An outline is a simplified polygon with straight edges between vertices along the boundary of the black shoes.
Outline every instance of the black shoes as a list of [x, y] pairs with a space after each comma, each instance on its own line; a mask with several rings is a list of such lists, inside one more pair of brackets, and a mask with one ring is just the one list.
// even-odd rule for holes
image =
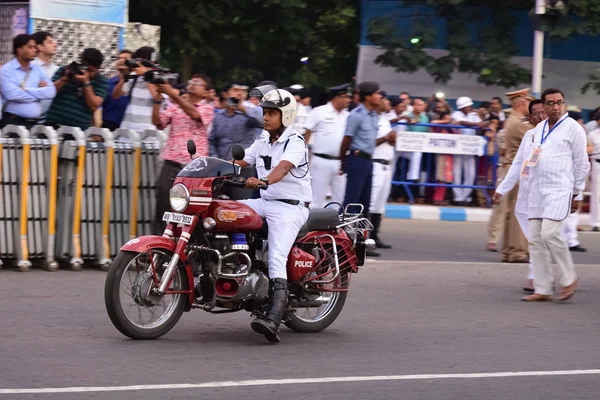
[[275, 278], [270, 281], [269, 293], [270, 297], [269, 307], [266, 316], [263, 318], [257, 318], [252, 321], [251, 326], [254, 331], [258, 333], [263, 334], [268, 341], [274, 343], [280, 342], [279, 331], [279, 327], [285, 310], [287, 298], [287, 279]]
[[[371, 214], [370, 217], [371, 222], [374, 228], [372, 232], [371, 237], [375, 242], [377, 248], [384, 249], [390, 249], [393, 247], [387, 244], [386, 244], [379, 239], [379, 231], [381, 223], [382, 218], [382, 214]], [[367, 251], [367, 256], [378, 257], [380, 256], [377, 252], [371, 252], [378, 255], [369, 255], [369, 251]]]
[[576, 246], [569, 247], [569, 250], [573, 252], [587, 252], [587, 249], [582, 247], [583, 246], [578, 245]]

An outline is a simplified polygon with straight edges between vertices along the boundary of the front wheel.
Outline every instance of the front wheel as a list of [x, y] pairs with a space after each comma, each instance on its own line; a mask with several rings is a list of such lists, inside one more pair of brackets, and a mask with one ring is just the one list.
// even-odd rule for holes
[[[132, 339], [141, 340], [155, 339], [165, 334], [173, 328], [182, 315], [187, 304], [187, 295], [181, 294], [158, 296], [152, 293], [152, 289], [156, 286], [153, 279], [152, 268], [152, 263], [160, 280], [173, 254], [166, 249], [154, 249], [150, 252], [138, 253], [121, 251], [114, 260], [108, 272], [105, 284], [105, 305], [109, 316], [114, 326], [122, 333]], [[189, 289], [189, 283], [184, 269], [178, 266], [173, 275], [171, 282], [170, 289], [179, 291]]]

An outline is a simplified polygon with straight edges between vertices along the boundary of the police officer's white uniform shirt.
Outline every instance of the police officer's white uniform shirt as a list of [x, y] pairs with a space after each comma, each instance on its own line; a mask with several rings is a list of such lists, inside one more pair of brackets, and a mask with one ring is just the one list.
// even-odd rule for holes
[[[303, 135], [306, 129], [305, 124], [312, 110], [312, 106], [305, 106], [299, 102], [297, 105], [297, 116], [294, 125], [295, 131]], [[312, 146], [312, 137], [308, 144]]]
[[346, 176], [338, 174], [341, 168], [340, 161], [327, 159], [314, 155], [321, 154], [339, 158], [341, 145], [349, 113], [346, 109], [338, 112], [330, 102], [325, 105], [316, 108], [312, 110], [305, 125], [306, 129], [311, 131], [312, 151], [310, 166], [311, 166], [313, 197], [312, 208], [323, 208], [326, 204], [327, 191], [331, 188], [331, 201], [343, 204], [346, 185]]
[[343, 139], [349, 112], [345, 109], [340, 112], [337, 111], [330, 102], [325, 105], [318, 107], [311, 111], [305, 124], [306, 129], [311, 131], [313, 139], [312, 152], [324, 154], [332, 156], [339, 157], [341, 144]]
[[[372, 156], [372, 160], [385, 160], [389, 162], [387, 165], [376, 161], [373, 162], [373, 176], [371, 193], [370, 208], [371, 213], [378, 214], [384, 214], [386, 204], [390, 194], [394, 167], [393, 163], [395, 155], [395, 148], [388, 141], [376, 146]], [[377, 138], [383, 137], [389, 134], [393, 130], [388, 118], [388, 114], [381, 114], [379, 119], [378, 128], [378, 134]]]
[[600, 152], [600, 128], [596, 128], [590, 132], [588, 136], [593, 148], [591, 157], [591, 178], [592, 176], [591, 185], [590, 212], [590, 224], [593, 227], [600, 227]]
[[[280, 181], [271, 185], [265, 190], [260, 190], [261, 198], [244, 200], [240, 202], [249, 206], [266, 220], [268, 227], [268, 255], [269, 277], [287, 279], [286, 263], [290, 251], [301, 227], [308, 220], [309, 210], [303, 204], [293, 205], [274, 200], [276, 199], [297, 200], [308, 202], [312, 201], [312, 195], [308, 165], [304, 165], [307, 161], [307, 148], [303, 139], [291, 127], [286, 129], [280, 138], [271, 145], [269, 139], [269, 134], [265, 131], [246, 151], [244, 161], [256, 166], [259, 179], [266, 178], [271, 171], [282, 161], [290, 161], [295, 167]], [[266, 170], [264, 160], [259, 156], [272, 156], [271, 170]]]

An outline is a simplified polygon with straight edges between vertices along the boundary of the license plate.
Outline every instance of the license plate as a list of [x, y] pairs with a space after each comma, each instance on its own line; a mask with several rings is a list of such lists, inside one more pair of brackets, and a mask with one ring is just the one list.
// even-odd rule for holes
[[186, 215], [182, 214], [169, 212], [165, 212], [162, 219], [167, 222], [178, 224], [187, 225], [191, 225], [193, 221], [193, 216]]

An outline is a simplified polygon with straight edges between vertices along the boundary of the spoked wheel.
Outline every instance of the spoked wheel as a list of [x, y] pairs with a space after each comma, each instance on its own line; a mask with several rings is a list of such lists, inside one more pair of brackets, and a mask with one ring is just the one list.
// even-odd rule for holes
[[[154, 249], [150, 252], [138, 253], [121, 251], [114, 260], [108, 272], [105, 287], [105, 303], [108, 314], [115, 327], [123, 334], [133, 339], [142, 340], [155, 339], [163, 335], [173, 328], [180, 318], [186, 306], [187, 298], [185, 294], [179, 294], [159, 296], [152, 293], [152, 289], [156, 287], [152, 272], [152, 262], [157, 270], [157, 274], [160, 279], [172, 257], [172, 253], [163, 249]], [[178, 267], [174, 272], [169, 289], [175, 290], [185, 290], [189, 288], [187, 276], [183, 268]]]
[[[336, 320], [342, 310], [345, 303], [348, 291], [338, 292], [330, 292], [322, 291], [317, 295], [310, 295], [306, 300], [312, 303], [322, 304], [317, 307], [295, 307], [295, 312], [289, 313], [289, 319], [284, 323], [287, 327], [297, 332], [310, 333], [315, 333], [324, 330]], [[343, 288], [347, 288], [349, 283], [348, 278], [348, 273], [342, 273], [337, 279], [339, 286]], [[329, 269], [333, 275], [332, 265], [329, 263], [323, 267], [323, 274]], [[332, 275], [327, 274], [321, 278], [323, 280]], [[331, 249], [325, 250], [329, 253]]]

